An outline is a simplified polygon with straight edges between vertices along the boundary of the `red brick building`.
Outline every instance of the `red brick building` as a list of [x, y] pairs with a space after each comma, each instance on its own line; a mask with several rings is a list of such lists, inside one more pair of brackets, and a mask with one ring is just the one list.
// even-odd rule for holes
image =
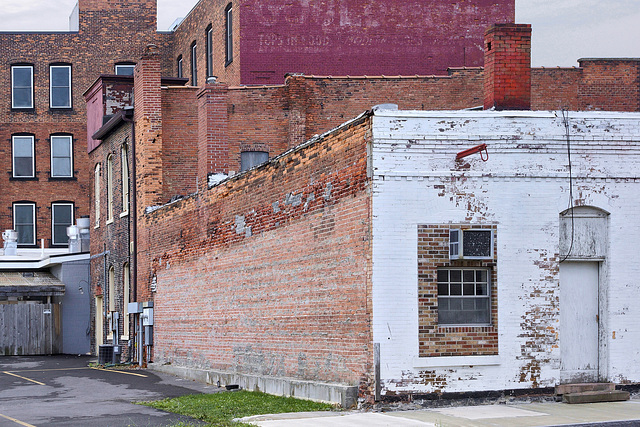
[[[132, 249], [136, 284], [127, 295], [126, 286], [116, 280], [107, 286], [103, 263], [94, 259], [91, 275], [96, 297], [108, 286], [117, 297], [113, 307], [119, 310], [135, 290], [137, 301], [153, 301], [155, 313], [153, 354], [149, 360], [168, 362], [177, 369], [205, 369], [208, 381], [216, 376], [223, 382], [245, 381], [246, 386], [265, 389], [265, 377], [292, 378], [300, 384], [319, 383], [349, 384], [348, 388], [320, 388], [319, 394], [338, 389], [351, 402], [354, 384], [363, 396], [376, 394], [371, 303], [371, 169], [366, 148], [372, 132], [370, 115], [347, 122], [339, 131], [324, 133], [377, 104], [393, 102], [403, 109], [429, 110], [477, 108], [528, 109], [640, 110], [637, 101], [639, 60], [584, 60], [582, 69], [529, 69], [530, 25], [495, 26], [486, 32], [486, 68], [451, 68], [446, 76], [382, 77], [329, 77], [289, 75], [283, 85], [253, 87], [231, 86], [219, 80], [199, 87], [181, 86], [179, 80], [162, 82], [161, 53], [152, 46], [138, 62], [131, 92], [135, 94], [135, 109], [123, 110], [97, 131], [90, 158], [102, 171], [112, 169], [111, 197], [103, 190], [109, 182], [98, 172], [92, 214], [96, 226], [91, 252], [125, 252], [122, 264]], [[439, 348], [447, 343], [432, 327], [421, 329], [420, 357], [470, 355], [481, 345], [481, 355], [491, 358], [497, 351], [499, 338], [495, 328], [487, 327], [471, 337], [456, 328], [446, 337], [465, 341], [463, 352]], [[116, 177], [123, 175], [121, 153], [129, 154], [130, 187], [124, 189]], [[105, 77], [87, 95], [90, 106], [99, 87], [110, 87]], [[126, 204], [118, 205], [126, 193], [136, 205], [124, 215]], [[423, 273], [440, 267], [426, 259], [421, 265]], [[433, 234], [441, 225], [423, 225], [422, 233]], [[421, 319], [432, 323], [433, 313], [421, 308]], [[133, 243], [126, 244], [116, 236], [124, 229]], [[594, 70], [605, 66], [609, 71], [594, 79]], [[432, 282], [423, 278], [419, 285], [426, 289]]]

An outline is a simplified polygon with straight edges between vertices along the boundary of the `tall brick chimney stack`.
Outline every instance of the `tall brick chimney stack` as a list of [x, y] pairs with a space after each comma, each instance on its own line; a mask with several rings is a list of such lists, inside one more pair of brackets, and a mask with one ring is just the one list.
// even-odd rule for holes
[[209, 77], [209, 80], [197, 94], [198, 106], [198, 180], [200, 188], [207, 188], [208, 176], [212, 174], [229, 174], [228, 121], [227, 107], [228, 103], [228, 84], [216, 82], [215, 78]]
[[162, 139], [161, 73], [161, 59], [158, 47], [154, 45], [148, 45], [143, 56], [135, 67], [134, 78], [134, 109], [137, 177], [136, 175], [136, 191], [138, 214], [143, 214], [145, 207], [163, 204]]
[[495, 24], [485, 31], [484, 96], [484, 109], [494, 108], [498, 110], [529, 110], [531, 106], [531, 24], [515, 24]]

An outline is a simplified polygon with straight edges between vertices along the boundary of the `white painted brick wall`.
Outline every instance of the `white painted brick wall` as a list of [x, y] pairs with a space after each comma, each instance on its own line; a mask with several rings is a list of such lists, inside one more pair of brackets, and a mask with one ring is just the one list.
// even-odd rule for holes
[[[526, 332], [534, 326], [555, 334], [559, 326], [559, 280], [557, 272], [537, 266], [541, 259], [557, 255], [559, 214], [569, 207], [568, 163], [565, 129], [560, 112], [500, 112], [484, 111], [428, 112], [378, 111], [374, 117], [374, 141], [372, 147], [373, 185], [373, 340], [381, 344], [381, 373], [383, 392], [433, 392], [436, 388], [420, 376], [426, 370], [445, 378], [447, 392], [555, 386], [559, 382], [560, 354], [557, 339], [546, 343], [539, 351], [533, 351], [527, 342]], [[601, 373], [615, 382], [640, 382], [640, 303], [640, 267], [637, 245], [640, 240], [640, 170], [640, 113], [569, 113], [575, 200], [609, 212], [609, 249], [601, 282], [601, 328], [604, 339]], [[473, 223], [497, 222], [498, 256], [498, 296], [499, 364], [491, 366], [458, 366], [430, 367], [439, 363], [435, 360], [423, 360], [417, 368], [414, 362], [418, 355], [417, 264], [417, 224], [463, 223], [469, 216]], [[455, 153], [486, 142], [490, 159], [484, 163], [477, 153], [456, 164]], [[540, 366], [540, 373], [532, 376], [527, 366], [532, 362]], [[446, 186], [444, 196], [437, 195], [443, 190], [433, 187], [442, 184]], [[456, 170], [457, 165], [468, 163], [468, 168]]]

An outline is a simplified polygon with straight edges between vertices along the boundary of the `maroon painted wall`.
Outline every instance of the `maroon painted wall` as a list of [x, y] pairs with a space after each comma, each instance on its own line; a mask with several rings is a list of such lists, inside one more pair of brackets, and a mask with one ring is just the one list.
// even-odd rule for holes
[[282, 83], [286, 73], [299, 73], [321, 75], [414, 75], [446, 74], [447, 67], [482, 66], [484, 30], [494, 23], [514, 22], [515, 5], [513, 0], [420, 1], [372, 0], [330, 0], [321, 2], [297, 0], [286, 2], [275, 0], [260, 1], [243, 1], [240, 13], [240, 43], [241, 83], [247, 84]]

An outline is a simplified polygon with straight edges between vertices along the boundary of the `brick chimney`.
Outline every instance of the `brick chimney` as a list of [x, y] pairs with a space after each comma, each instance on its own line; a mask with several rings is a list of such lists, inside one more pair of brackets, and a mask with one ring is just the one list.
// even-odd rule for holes
[[228, 100], [228, 85], [216, 82], [212, 77], [197, 94], [198, 110], [198, 180], [200, 188], [207, 188], [208, 176], [212, 174], [220, 173], [229, 174], [228, 118], [227, 108]]
[[154, 45], [148, 45], [144, 54], [136, 66], [134, 74], [134, 111], [137, 171], [136, 182], [137, 204], [140, 214], [147, 207], [162, 204], [163, 177], [162, 164], [162, 117], [161, 94], [161, 59], [158, 47]]
[[484, 96], [484, 109], [494, 108], [498, 110], [529, 110], [531, 106], [531, 62], [530, 58], [531, 46], [531, 24], [515, 24], [495, 24], [485, 31]]

